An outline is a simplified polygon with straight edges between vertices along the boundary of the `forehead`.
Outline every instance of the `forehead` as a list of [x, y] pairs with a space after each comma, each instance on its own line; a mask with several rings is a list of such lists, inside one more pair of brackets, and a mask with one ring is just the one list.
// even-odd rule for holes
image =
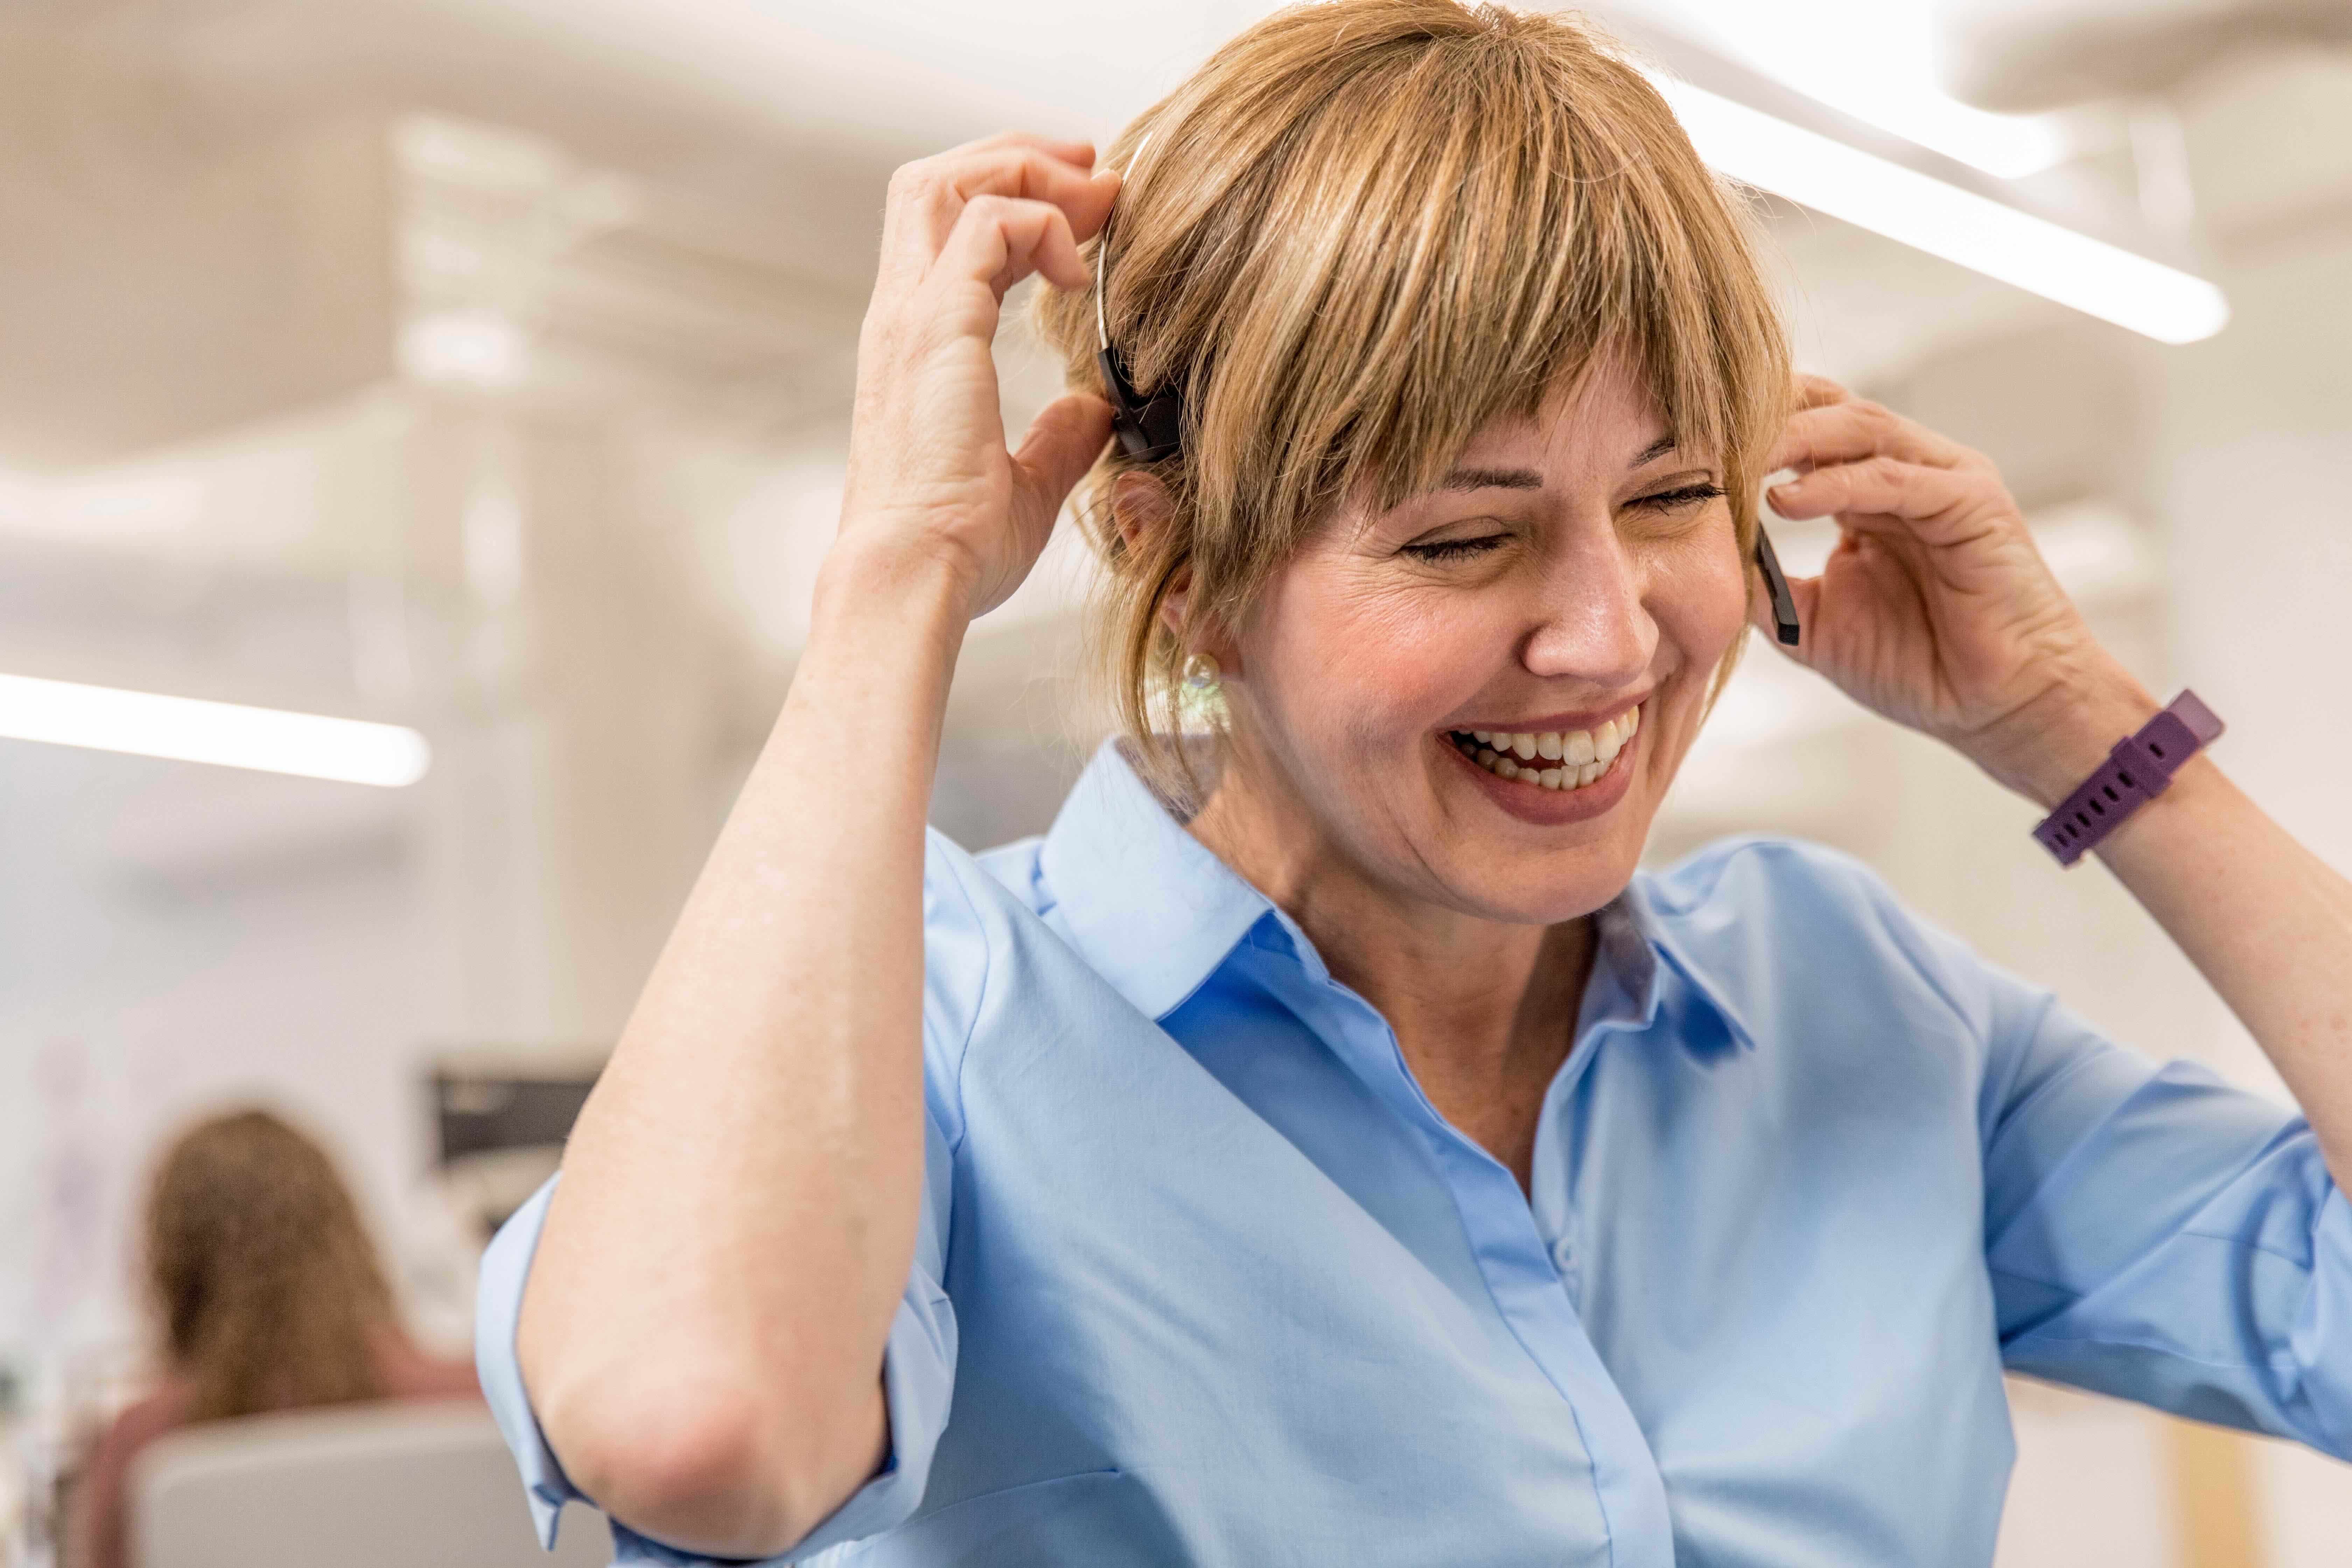
[[1587, 470], [1615, 476], [1675, 449], [1675, 436], [1657, 400], [1622, 362], [1612, 358], [1593, 366], [1586, 374], [1552, 391], [1530, 415], [1502, 415], [1475, 430], [1454, 465], [1454, 471], [1532, 467], [1560, 474]]

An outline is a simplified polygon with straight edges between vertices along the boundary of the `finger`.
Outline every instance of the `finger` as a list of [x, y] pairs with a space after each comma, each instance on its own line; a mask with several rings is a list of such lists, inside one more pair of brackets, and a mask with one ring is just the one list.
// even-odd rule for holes
[[985, 282], [1000, 302], [1010, 289], [1034, 270], [1062, 288], [1083, 289], [1090, 281], [1065, 213], [1050, 204], [998, 195], [983, 195], [968, 204], [931, 269], [931, 279], [950, 287], [969, 281]]
[[1847, 527], [1873, 516], [1915, 523], [1945, 523], [1942, 529], [1914, 528], [1907, 531], [1933, 543], [1956, 543], [1963, 532], [1982, 531], [1986, 511], [1979, 480], [1948, 468], [1882, 457], [1823, 467], [1772, 489], [1768, 495], [1774, 510], [1792, 520], [1834, 515]]
[[1096, 144], [1087, 141], [1050, 138], [1016, 131], [1003, 131], [952, 148], [940, 156], [950, 157], [1003, 148], [1030, 148], [1045, 152], [1084, 171], [1091, 169], [1096, 160]]
[[1017, 511], [1028, 518], [1049, 521], [1073, 489], [1099, 456], [1110, 434], [1112, 409], [1104, 400], [1082, 394], [1062, 397], [1040, 413], [1012, 456]]
[[1799, 409], [1814, 408], [1850, 400], [1853, 395], [1842, 384], [1827, 377], [1807, 373], [1799, 373], [1794, 379]]
[[1873, 402], [1848, 399], [1809, 407], [1790, 416], [1768, 461], [1767, 470], [1852, 461], [1882, 455], [1939, 467], [1956, 467], [1972, 456], [1967, 448]]
[[1084, 237], [1098, 232], [1109, 211], [1120, 184], [1116, 171], [1082, 168], [1047, 152], [1030, 146], [1015, 145], [947, 155], [908, 167], [894, 178], [883, 243], [883, 268], [904, 276], [919, 276], [938, 256], [967, 205], [981, 195], [1000, 195], [1046, 202], [1061, 208], [1076, 236]]

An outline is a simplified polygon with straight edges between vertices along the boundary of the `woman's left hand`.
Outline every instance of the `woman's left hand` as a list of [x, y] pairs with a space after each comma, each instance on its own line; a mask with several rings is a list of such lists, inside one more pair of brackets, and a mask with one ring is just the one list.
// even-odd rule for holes
[[1825, 379], [1801, 377], [1801, 399], [1769, 467], [1797, 468], [1801, 477], [1769, 491], [1771, 507], [1791, 520], [1833, 515], [1842, 534], [1820, 576], [1790, 582], [1802, 639], [1790, 654], [1878, 713], [1952, 743], [2001, 782], [2049, 805], [2070, 790], [2115, 741], [2141, 724], [2157, 706], [2137, 681], [2099, 644], [2040, 555], [2024, 520], [1990, 460]]

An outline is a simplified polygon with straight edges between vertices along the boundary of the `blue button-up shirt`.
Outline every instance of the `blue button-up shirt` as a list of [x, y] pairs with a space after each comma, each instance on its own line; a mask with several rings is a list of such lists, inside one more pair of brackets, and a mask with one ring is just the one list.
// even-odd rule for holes
[[[2159, 1068], [1906, 912], [1860, 865], [1796, 842], [1734, 840], [1634, 883], [1599, 916], [1600, 951], [1571, 1047], [1540, 1109], [1530, 1192], [1432, 1107], [1380, 1014], [1331, 976], [1300, 927], [1194, 840], [1108, 747], [1045, 837], [975, 858], [934, 835], [927, 861], [927, 1182], [918, 1251], [886, 1350], [890, 1461], [785, 1560], [876, 1565], [1000, 1564], [1803, 1565], [1987, 1563], [2013, 1452], [2001, 1378], [2005, 1366], [2352, 1455], [2352, 1215], [2301, 1119], [2183, 1063]], [[483, 1381], [545, 1529], [573, 1492], [535, 1425], [512, 1353], [518, 1303], [545, 1208], [544, 1191], [506, 1226], [485, 1258], [478, 1347]], [[622, 1562], [698, 1562], [615, 1527]]]

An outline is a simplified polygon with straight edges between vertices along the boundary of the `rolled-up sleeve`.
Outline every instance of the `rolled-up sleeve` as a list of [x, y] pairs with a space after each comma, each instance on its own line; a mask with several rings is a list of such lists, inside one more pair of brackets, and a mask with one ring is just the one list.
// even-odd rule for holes
[[[883, 1371], [891, 1450], [877, 1473], [798, 1544], [768, 1563], [799, 1563], [842, 1544], [892, 1530], [915, 1513], [928, 1483], [931, 1457], [947, 1425], [958, 1350], [956, 1316], [944, 1286], [954, 1151], [962, 1131], [957, 1086], [961, 1059], [989, 972], [989, 939], [963, 880], [983, 875], [960, 849], [933, 834], [926, 873], [925, 1168], [916, 1251], [887, 1337]], [[520, 1374], [514, 1343], [523, 1290], [558, 1177], [552, 1178], [502, 1226], [484, 1257], [477, 1301], [476, 1352], [481, 1387], [517, 1464], [542, 1543], [551, 1548], [565, 1503], [594, 1503], [570, 1482], [540, 1426]], [[719, 1561], [677, 1551], [610, 1521], [617, 1563], [698, 1564]]]
[[[891, 1454], [881, 1469], [803, 1542], [772, 1562], [800, 1561], [835, 1544], [879, 1533], [908, 1519], [920, 1500], [932, 1451], [946, 1424], [956, 1352], [956, 1328], [952, 1309], [939, 1284], [936, 1258], [928, 1260], [919, 1253], [895, 1313], [885, 1351], [884, 1383], [890, 1423]], [[542, 1545], [552, 1547], [564, 1504], [593, 1501], [572, 1486], [545, 1438], [522, 1383], [514, 1346], [521, 1294], [556, 1179], [551, 1179], [501, 1229], [484, 1257], [477, 1311], [477, 1363], [484, 1395], [517, 1463]], [[669, 1549], [612, 1521], [616, 1562], [692, 1565], [714, 1560]], [[926, 1213], [923, 1231], [934, 1242], [939, 1233], [933, 1217]], [[935, 1124], [926, 1142], [939, 1146]]]
[[2313, 1132], [2299, 1115], [2182, 1061], [2161, 1067], [2112, 1045], [2044, 994], [1993, 974], [1994, 1068], [2000, 1082], [1988, 1125], [1986, 1239], [2005, 1362], [2014, 1370], [2138, 1401], [2196, 1419], [2296, 1439], [2340, 1458], [2352, 1458], [2352, 1209], [2332, 1182]]

